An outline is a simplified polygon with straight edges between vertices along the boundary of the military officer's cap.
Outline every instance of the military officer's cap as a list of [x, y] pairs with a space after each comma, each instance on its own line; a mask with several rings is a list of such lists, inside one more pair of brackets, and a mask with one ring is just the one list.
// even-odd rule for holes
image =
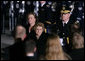
[[69, 12], [71, 12], [71, 8], [69, 6], [63, 5], [62, 7], [61, 14], [71, 13]]

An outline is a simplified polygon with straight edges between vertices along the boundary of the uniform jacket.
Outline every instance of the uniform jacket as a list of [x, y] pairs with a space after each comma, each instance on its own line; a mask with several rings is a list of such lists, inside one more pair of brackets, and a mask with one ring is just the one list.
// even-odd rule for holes
[[39, 19], [40, 22], [45, 23], [45, 21], [51, 21], [52, 19], [52, 15], [51, 6], [49, 4], [45, 3], [42, 8], [40, 3], [39, 8], [38, 14], [40, 15], [38, 15]]

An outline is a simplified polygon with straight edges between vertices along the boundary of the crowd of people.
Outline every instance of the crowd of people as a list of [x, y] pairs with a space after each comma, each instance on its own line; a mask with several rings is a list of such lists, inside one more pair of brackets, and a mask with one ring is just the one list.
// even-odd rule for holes
[[[6, 49], [8, 52], [8, 59], [19, 60], [84, 60], [84, 39], [82, 30], [81, 30], [79, 22], [71, 19], [70, 20], [71, 16], [71, 9], [68, 7], [64, 5], [63, 5], [61, 10], [60, 11], [61, 19], [56, 22], [51, 22], [53, 21], [49, 18], [53, 17], [48, 14], [52, 12], [47, 13], [43, 11], [45, 10], [48, 11], [50, 10], [48, 5], [47, 4], [45, 8], [44, 6], [44, 3], [45, 5], [46, 1], [40, 1], [41, 4], [42, 2], [40, 9], [41, 9], [39, 13], [39, 18], [37, 17], [35, 13], [31, 12], [27, 14], [26, 19], [27, 19], [26, 23], [18, 24], [17, 25], [14, 31], [14, 37], [15, 43], [12, 45], [6, 48]], [[44, 8], [42, 8], [43, 6]]]

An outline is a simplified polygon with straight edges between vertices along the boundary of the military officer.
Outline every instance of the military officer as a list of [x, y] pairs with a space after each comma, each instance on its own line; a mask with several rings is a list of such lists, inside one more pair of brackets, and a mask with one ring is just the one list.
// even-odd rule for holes
[[52, 8], [52, 2], [50, 3], [47, 1], [39, 1], [40, 4], [39, 5], [38, 17], [40, 22], [44, 23], [46, 30], [47, 33], [52, 33], [53, 31], [53, 27], [56, 28], [54, 26], [56, 25], [54, 24], [55, 22], [53, 18], [53, 14], [52, 10], [51, 6]]
[[38, 13], [39, 21], [45, 24], [45, 27], [47, 23], [50, 24], [52, 23], [50, 22], [52, 19], [52, 15], [51, 6], [46, 2], [48, 1], [39, 1], [39, 9]]
[[63, 39], [62, 45], [65, 51], [68, 52], [69, 49], [70, 51], [71, 45], [70, 36], [71, 32], [70, 31], [71, 25], [73, 21], [71, 20], [70, 19], [71, 13], [70, 15], [71, 10], [72, 9], [68, 7], [70, 6], [63, 5], [61, 12], [61, 19], [58, 23], [57, 25], [58, 27], [58, 31], [59, 29], [58, 35], [61, 36], [59, 37]]

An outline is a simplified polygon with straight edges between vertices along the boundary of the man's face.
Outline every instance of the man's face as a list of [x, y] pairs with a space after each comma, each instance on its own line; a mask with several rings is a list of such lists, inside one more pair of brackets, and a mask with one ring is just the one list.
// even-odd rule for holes
[[70, 13], [65, 13], [67, 14], [61, 14], [61, 17], [63, 21], [65, 21], [69, 19], [70, 17]]
[[43, 28], [41, 26], [37, 26], [36, 31], [35, 29], [36, 34], [40, 36], [42, 34], [43, 30]]

